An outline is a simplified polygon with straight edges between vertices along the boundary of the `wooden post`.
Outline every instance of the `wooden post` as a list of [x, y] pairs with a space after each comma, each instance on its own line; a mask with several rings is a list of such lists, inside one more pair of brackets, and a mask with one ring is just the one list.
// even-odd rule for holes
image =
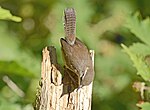
[[[63, 82], [62, 77], [62, 72], [60, 67], [57, 62], [56, 51], [57, 50], [53, 47], [52, 46], [48, 47], [47, 46], [44, 50], [43, 48], [43, 57], [41, 71], [41, 82], [40, 82], [38, 91], [36, 96], [36, 100], [34, 104], [34, 110], [91, 110], [92, 92], [92, 82], [91, 84], [87, 86], [83, 86], [82, 88], [76, 89], [70, 92], [69, 88], [69, 86], [66, 86], [65, 83], [69, 82], [70, 79], [69, 78], [67, 82], [67, 76], [68, 75], [64, 75], [65, 80]], [[94, 65], [94, 51], [90, 51], [93, 62], [93, 67]]]

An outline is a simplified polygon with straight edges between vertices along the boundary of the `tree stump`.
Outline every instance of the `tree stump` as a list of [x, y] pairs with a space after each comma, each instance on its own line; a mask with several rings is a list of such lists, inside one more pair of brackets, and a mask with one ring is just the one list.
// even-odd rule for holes
[[[38, 91], [36, 95], [36, 100], [34, 104], [34, 110], [91, 110], [92, 91], [92, 82], [91, 84], [87, 86], [83, 86], [82, 88], [77, 88], [71, 91], [70, 90], [70, 86], [68, 85], [71, 82], [68, 76], [64, 74], [64, 76], [62, 76], [63, 71], [62, 71], [61, 67], [57, 64], [56, 49], [52, 46], [51, 46], [43, 49], [43, 58], [41, 68], [41, 80], [39, 86]], [[90, 51], [93, 63], [93, 67], [94, 65], [94, 51]]]

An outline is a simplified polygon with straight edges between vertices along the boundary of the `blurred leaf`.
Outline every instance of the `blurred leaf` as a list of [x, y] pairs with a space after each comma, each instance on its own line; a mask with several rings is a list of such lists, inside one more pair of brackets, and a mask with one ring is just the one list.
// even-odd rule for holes
[[[20, 103], [19, 104], [16, 99], [15, 103], [13, 100], [12, 102], [12, 98], [14, 99], [15, 97], [14, 96], [12, 97], [7, 98], [6, 98], [2, 96], [2, 92], [0, 95], [0, 110], [33, 110], [32, 104], [28, 104], [22, 107]], [[8, 91], [4, 94], [7, 94], [7, 92], [11, 92], [13, 91]], [[11, 98], [11, 100], [9, 99]]]
[[32, 104], [29, 104], [24, 107], [23, 108], [22, 110], [33, 110], [33, 108]]
[[15, 61], [11, 60], [13, 61], [0, 61], [0, 73], [5, 74], [3, 73], [7, 74], [11, 74], [9, 75], [13, 74], [18, 75], [24, 77], [35, 77], [35, 75], [30, 71], [26, 68], [23, 67]]
[[19, 94], [17, 94], [13, 91], [12, 90], [10, 87], [6, 86], [4, 86], [0, 92], [1, 96], [6, 100], [7, 100], [12, 103], [16, 103], [14, 102], [19, 101], [17, 100], [21, 98], [17, 95]]
[[[37, 90], [39, 83], [39, 79], [35, 79], [31, 81], [27, 91], [25, 100], [32, 103], [35, 101], [35, 97], [37, 92]], [[36, 86], [35, 87], [35, 85], [36, 85]]]
[[150, 36], [149, 38], [150, 32], [150, 22], [149, 18], [147, 18], [143, 20], [141, 20], [139, 15], [141, 14], [137, 13], [133, 16], [131, 16], [131, 15], [127, 17], [127, 21], [125, 25], [125, 27], [126, 27], [137, 37], [145, 43], [135, 43], [131, 46], [129, 48], [122, 44], [122, 46], [127, 54], [128, 54], [133, 62], [135, 67], [136, 67], [137, 71], [137, 73], [139, 76], [140, 74], [142, 78], [147, 81], [150, 81], [150, 67], [144, 60], [145, 56], [150, 54], [150, 42], [149, 44], [150, 40]]
[[135, 54], [133, 51], [129, 50], [131, 49], [122, 44], [121, 46], [122, 46], [124, 50], [130, 57], [133, 62], [136, 69], [137, 69], [137, 73], [139, 76], [140, 74], [142, 78], [147, 81], [150, 81], [150, 68], [144, 61], [144, 56], [141, 54]]
[[150, 46], [147, 45], [142, 43], [133, 43], [132, 46], [129, 47], [131, 51], [135, 53], [136, 54], [140, 54], [144, 56], [149, 55], [150, 53]]
[[145, 102], [141, 104], [137, 104], [137, 106], [141, 108], [140, 110], [149, 110], [150, 108], [150, 103], [149, 102]]
[[23, 76], [37, 77], [40, 72], [40, 60], [33, 56], [31, 51], [27, 49], [22, 50], [20, 47], [20, 44], [17, 38], [13, 37], [14, 35], [6, 31], [7, 29], [5, 24], [3, 23], [1, 23], [0, 28], [0, 35], [1, 33], [0, 40], [0, 61], [1, 59], [0, 66], [0, 73], [4, 72], [6, 73], [10, 73], [17, 74]]
[[22, 20], [20, 17], [14, 16], [11, 14], [9, 10], [4, 9], [0, 7], [0, 19], [5, 20], [11, 20], [17, 22], [21, 22]]
[[3, 97], [0, 95], [0, 110], [22, 110], [21, 107], [21, 105], [16, 103], [13, 103], [7, 100]]
[[133, 16], [129, 16], [127, 17], [127, 21], [125, 25], [125, 27], [126, 27], [135, 35], [146, 44], [150, 46], [150, 36], [149, 38], [150, 32], [150, 20], [148, 16], [146, 19], [142, 20], [140, 18], [140, 14], [138, 12]]
[[[131, 77], [132, 74], [129, 74], [135, 71], [131, 66], [131, 62], [127, 56], [126, 55], [126, 54], [120, 51], [120, 47], [109, 41], [103, 40], [101, 40], [99, 44], [99, 50], [101, 54], [96, 56], [95, 65], [95, 75], [94, 90], [94, 94], [95, 94], [101, 98], [99, 99], [108, 99], [113, 96], [117, 94], [118, 93], [123, 92], [124, 90], [129, 84], [132, 78]], [[112, 89], [113, 87], [113, 92], [111, 91]], [[97, 89], [98, 88], [100, 89]]]

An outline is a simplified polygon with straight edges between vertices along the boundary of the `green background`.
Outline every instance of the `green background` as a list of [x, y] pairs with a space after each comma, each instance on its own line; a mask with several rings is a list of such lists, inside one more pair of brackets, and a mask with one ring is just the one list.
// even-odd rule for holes
[[[50, 46], [52, 45], [56, 47], [58, 56], [58, 60], [60, 64], [63, 64], [62, 61], [59, 38], [64, 37], [63, 22], [63, 10], [68, 7], [73, 7], [76, 9], [77, 17], [77, 37], [83, 41], [90, 49], [95, 50], [95, 78], [94, 80], [93, 91], [92, 110], [138, 110], [136, 104], [140, 99], [140, 94], [135, 92], [132, 88], [133, 81], [143, 81], [140, 77], [135, 74], [136, 70], [133, 66], [129, 58], [122, 50], [120, 44], [122, 43], [128, 46], [136, 42], [140, 42], [142, 41], [134, 36], [124, 25], [128, 16], [126, 15], [132, 14], [138, 11], [140, 12], [142, 17], [145, 18], [150, 15], [150, 0], [0, 0], [0, 7], [10, 10], [12, 14], [18, 16], [22, 18], [22, 22], [5, 21], [1, 20], [0, 23], [0, 110], [32, 110], [32, 103], [34, 102], [35, 96], [40, 78], [40, 66], [42, 58], [42, 49], [46, 46]], [[5, 79], [7, 75], [24, 93], [24, 96], [20, 96], [6, 84]]]

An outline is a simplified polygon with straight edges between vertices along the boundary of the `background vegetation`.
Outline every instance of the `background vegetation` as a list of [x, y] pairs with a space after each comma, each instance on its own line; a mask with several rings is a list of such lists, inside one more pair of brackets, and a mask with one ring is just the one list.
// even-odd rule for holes
[[[0, 110], [32, 110], [32, 102], [34, 101], [40, 75], [41, 51], [45, 46], [54, 45], [57, 49], [59, 63], [62, 64], [59, 38], [64, 37], [63, 24], [63, 10], [67, 7], [73, 7], [76, 9], [77, 17], [77, 36], [91, 49], [95, 49], [95, 73], [96, 73], [94, 82], [93, 93], [92, 110], [138, 110], [138, 106], [144, 110], [149, 110], [150, 105], [149, 102], [149, 91], [147, 91], [150, 79], [150, 36], [150, 21], [148, 17], [150, 14], [150, 0], [36, 0], [0, 0], [0, 6], [11, 11], [12, 14], [16, 16], [12, 16], [8, 11], [0, 10], [0, 83]], [[140, 93], [135, 92], [132, 87], [135, 81], [142, 82], [135, 86], [135, 87]], [[16, 17], [17, 16], [22, 17], [22, 22], [19, 22], [21, 19]], [[146, 93], [142, 94], [145, 89]]]

